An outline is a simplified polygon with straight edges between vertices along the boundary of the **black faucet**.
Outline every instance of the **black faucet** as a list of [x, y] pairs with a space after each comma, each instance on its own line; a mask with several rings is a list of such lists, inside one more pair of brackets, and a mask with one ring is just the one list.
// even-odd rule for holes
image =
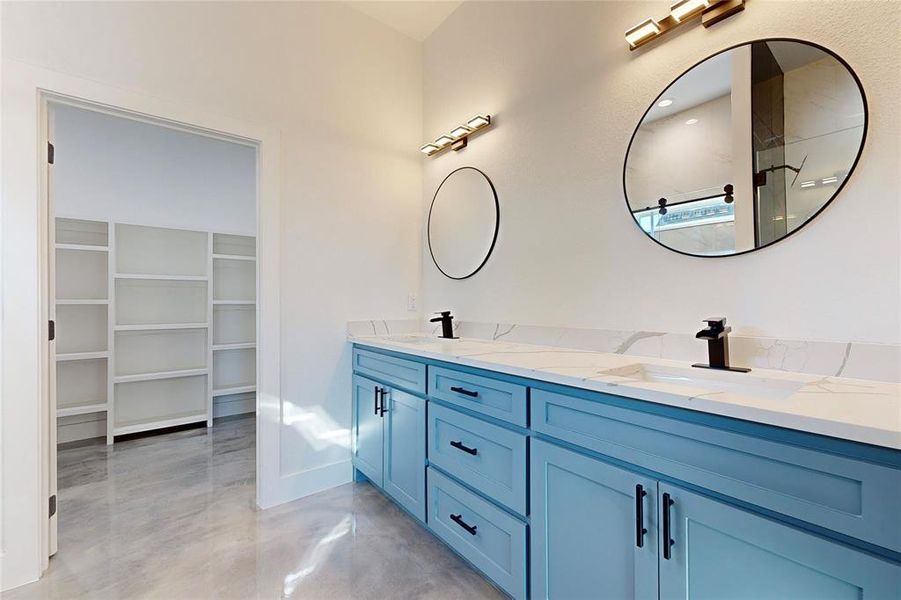
[[726, 326], [726, 317], [715, 317], [706, 319], [707, 327], [696, 333], [696, 338], [707, 340], [708, 346], [709, 364], [698, 363], [691, 366], [695, 367], [742, 372], [750, 372], [750, 368], [732, 367], [729, 363], [729, 348], [728, 335], [733, 328]]
[[444, 311], [436, 313], [441, 316], [429, 320], [433, 323], [441, 321], [442, 327], [442, 334], [440, 337], [447, 339], [457, 339], [457, 337], [453, 335], [453, 329], [452, 322], [453, 318], [450, 311]]

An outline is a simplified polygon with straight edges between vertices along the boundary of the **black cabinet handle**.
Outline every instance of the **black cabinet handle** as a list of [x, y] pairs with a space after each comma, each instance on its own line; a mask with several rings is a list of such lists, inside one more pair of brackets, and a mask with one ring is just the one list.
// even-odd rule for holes
[[462, 515], [456, 514], [451, 514], [450, 517], [452, 520], [465, 530], [471, 535], [475, 536], [477, 531], [477, 526], [473, 525], [469, 525], [462, 519]]
[[669, 494], [665, 492], [662, 497], [663, 525], [663, 555], [664, 559], [669, 560], [671, 557], [671, 547], [674, 541], [671, 537], [671, 523], [670, 508], [674, 503]]
[[449, 388], [451, 391], [465, 395], [471, 397], [478, 397], [479, 395], [478, 391], [473, 391], [457, 386], [453, 386]]
[[381, 402], [379, 408], [379, 416], [382, 417], [389, 410], [386, 407], [386, 397], [389, 391], [384, 388], [379, 388], [380, 392]]
[[460, 441], [451, 441], [450, 444], [451, 446], [469, 454], [474, 456], [478, 454], [477, 448], [471, 448], [466, 446]]
[[381, 388], [377, 386], [374, 389], [374, 415], [379, 416], [379, 399]]
[[639, 549], [643, 547], [643, 538], [647, 531], [643, 524], [644, 520], [644, 512], [643, 499], [648, 494], [644, 490], [642, 484], [637, 484], [635, 494], [636, 536], [636, 545]]

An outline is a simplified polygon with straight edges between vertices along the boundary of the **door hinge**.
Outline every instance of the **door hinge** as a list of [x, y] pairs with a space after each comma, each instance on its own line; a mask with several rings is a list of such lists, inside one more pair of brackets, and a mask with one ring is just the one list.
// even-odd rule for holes
[[49, 341], [54, 341], [55, 339], [55, 321], [53, 320], [49, 320], [48, 325], [48, 337]]
[[53, 144], [48, 141], [47, 148], [47, 159], [49, 164], [54, 164], [55, 153], [55, 149]]
[[52, 517], [56, 514], [57, 510], [57, 497], [55, 494], [49, 497], [49, 513], [48, 518]]

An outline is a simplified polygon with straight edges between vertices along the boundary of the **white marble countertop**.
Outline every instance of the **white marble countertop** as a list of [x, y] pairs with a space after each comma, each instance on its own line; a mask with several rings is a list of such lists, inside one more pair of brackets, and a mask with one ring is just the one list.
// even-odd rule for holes
[[[818, 376], [757, 368], [747, 374], [696, 369], [681, 361], [477, 339], [446, 340], [424, 335], [348, 336], [349, 342], [497, 372], [761, 423], [901, 450], [901, 385], [856, 379]], [[664, 380], [650, 381], [641, 378], [637, 364], [661, 372]], [[758, 391], [747, 393], [748, 385], [759, 385]]]

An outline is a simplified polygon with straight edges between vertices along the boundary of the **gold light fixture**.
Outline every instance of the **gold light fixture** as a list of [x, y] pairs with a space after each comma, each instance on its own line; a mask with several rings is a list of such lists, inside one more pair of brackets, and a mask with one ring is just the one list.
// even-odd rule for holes
[[709, 0], [679, 0], [670, 7], [670, 13], [676, 21], [681, 22], [685, 19], [693, 17], [699, 12], [705, 9], [709, 6]]
[[435, 141], [424, 144], [420, 149], [422, 153], [428, 156], [432, 156], [443, 150], [449, 146], [455, 151], [464, 148], [468, 143], [469, 136], [478, 131], [487, 127], [491, 124], [491, 115], [476, 115], [468, 120], [465, 124], [455, 127], [450, 133], [439, 136]]
[[677, 0], [670, 6], [670, 14], [659, 20], [649, 18], [626, 31], [625, 38], [631, 51], [656, 39], [665, 33], [684, 23], [688, 22], [695, 17], [700, 16], [702, 25], [707, 28], [743, 10], [745, 0]]

